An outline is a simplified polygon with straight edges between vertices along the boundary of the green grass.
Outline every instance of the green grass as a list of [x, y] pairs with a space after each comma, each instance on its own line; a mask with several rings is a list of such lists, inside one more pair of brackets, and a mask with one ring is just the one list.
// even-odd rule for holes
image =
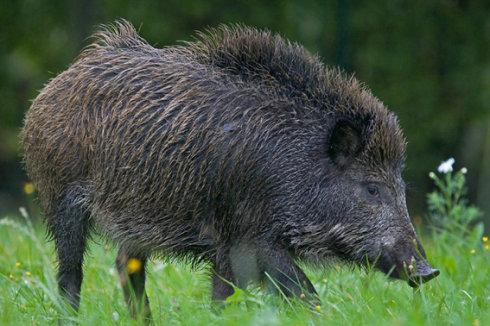
[[[334, 264], [325, 270], [306, 269], [320, 295], [323, 304], [319, 311], [313, 311], [298, 302], [289, 302], [260, 289], [252, 288], [247, 291], [238, 290], [222, 310], [215, 308], [210, 302], [210, 282], [205, 266], [197, 270], [193, 270], [183, 262], [167, 263], [157, 260], [150, 263], [147, 287], [155, 323], [163, 325], [333, 325], [484, 325], [490, 323], [490, 250], [486, 249], [481, 238], [481, 228], [476, 228], [472, 233], [463, 239], [445, 233], [424, 239], [431, 263], [441, 269], [441, 275], [415, 292], [401, 281], [390, 281], [379, 272], [354, 269]], [[73, 320], [83, 325], [126, 324], [136, 323], [129, 317], [114, 268], [115, 250], [103, 241], [91, 244], [86, 261], [80, 313], [74, 316], [58, 297], [55, 279], [56, 262], [52, 243], [45, 240], [43, 226], [33, 227], [19, 219], [2, 219], [0, 225], [0, 325], [56, 324], [59, 318]]]

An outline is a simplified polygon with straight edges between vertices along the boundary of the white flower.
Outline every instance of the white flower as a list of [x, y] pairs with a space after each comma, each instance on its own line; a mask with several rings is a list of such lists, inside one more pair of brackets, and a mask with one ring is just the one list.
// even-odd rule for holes
[[162, 262], [159, 262], [155, 265], [154, 270], [156, 272], [162, 270], [166, 267], [166, 264]]
[[438, 168], [438, 172], [443, 173], [448, 173], [453, 171], [453, 167], [452, 167], [455, 162], [455, 159], [453, 158], [449, 158], [448, 160], [444, 161], [440, 164]]
[[19, 211], [23, 218], [28, 219], [29, 215], [26, 208], [24, 207], [19, 207]]
[[468, 173], [467, 172], [467, 168], [465, 167], [464, 167], [461, 169], [461, 173], [464, 174]]
[[114, 311], [112, 314], [112, 317], [113, 321], [117, 322], [119, 320], [119, 316], [118, 312]]

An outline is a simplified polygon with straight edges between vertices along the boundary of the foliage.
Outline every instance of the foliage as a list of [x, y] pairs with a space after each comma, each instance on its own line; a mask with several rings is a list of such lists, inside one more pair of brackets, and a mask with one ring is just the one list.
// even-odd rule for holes
[[423, 208], [424, 196], [430, 186], [424, 174], [440, 157], [453, 153], [465, 159], [473, 174], [471, 194], [475, 195], [478, 183], [482, 189], [490, 189], [489, 175], [484, 173], [490, 163], [481, 153], [485, 145], [478, 137], [483, 133], [490, 100], [490, 56], [488, 18], [490, 10], [490, 2], [482, 0], [468, 1], [439, 0], [435, 1], [322, 1], [316, 0], [226, 1], [222, 0], [200, 1], [193, 0], [171, 1], [84, 0], [74, 1], [52, 0], [20, 0], [3, 2], [0, 17], [3, 26], [0, 32], [0, 178], [0, 211], [15, 210], [18, 204], [14, 199], [22, 198], [19, 185], [26, 180], [18, 163], [20, 150], [17, 135], [30, 101], [48, 80], [65, 69], [88, 41], [87, 37], [92, 33], [98, 24], [111, 22], [120, 17], [128, 19], [138, 26], [143, 37], [156, 47], [174, 44], [180, 40], [189, 40], [194, 31], [224, 23], [242, 23], [272, 30], [303, 44], [311, 51], [320, 54], [327, 65], [339, 65], [368, 85], [378, 97], [397, 113], [409, 141], [407, 171], [408, 183], [417, 185], [418, 191], [411, 195], [409, 203], [419, 215]]
[[478, 208], [469, 204], [467, 199], [466, 178], [467, 169], [465, 168], [453, 173], [452, 164], [446, 165], [451, 162], [454, 163], [454, 159], [450, 159], [439, 166], [440, 176], [433, 172], [428, 175], [432, 178], [437, 189], [427, 195], [427, 201], [429, 216], [434, 228], [438, 231], [448, 233], [458, 238], [463, 239], [469, 234], [476, 230], [477, 234], [481, 234], [483, 226], [479, 224], [474, 227], [475, 222], [481, 217], [481, 213]]

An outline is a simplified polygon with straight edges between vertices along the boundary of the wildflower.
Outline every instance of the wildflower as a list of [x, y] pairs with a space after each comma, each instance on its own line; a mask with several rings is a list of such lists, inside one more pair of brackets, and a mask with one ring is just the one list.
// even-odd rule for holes
[[467, 173], [467, 169], [468, 168], [464, 167], [460, 170], [462, 174], [466, 174]]
[[436, 177], [435, 173], [433, 172], [431, 172], [430, 171], [429, 176], [431, 179], [435, 179]]
[[113, 321], [117, 322], [119, 320], [119, 316], [118, 312], [114, 311], [112, 314], [112, 317]]
[[321, 310], [321, 306], [320, 305], [316, 305], [315, 308], [319, 313]]
[[12, 280], [14, 280], [14, 278], [13, 274], [9, 274], [9, 278]]
[[301, 293], [300, 296], [301, 299], [305, 299], [305, 297], [306, 297], [304, 293]]
[[474, 249], [473, 248], [470, 252], [471, 254], [475, 254], [476, 250]]
[[490, 250], [490, 244], [486, 243], [484, 246], [485, 251], [486, 250]]
[[154, 270], [156, 272], [162, 270], [165, 268], [166, 264], [163, 263], [163, 262], [159, 262], [155, 265]]
[[484, 236], [483, 235], [482, 240], [484, 243], [488, 242], [488, 238], [489, 240], [488, 236]]
[[448, 160], [441, 162], [441, 163], [438, 168], [438, 172], [443, 173], [448, 173], [453, 171], [453, 167], [452, 167], [455, 162], [455, 159], [453, 158], [449, 158]]
[[126, 265], [128, 274], [132, 274], [140, 271], [142, 266], [142, 261], [136, 258], [131, 258], [128, 260], [127, 267]]
[[22, 265], [21, 264], [20, 262], [16, 262], [15, 264], [16, 268], [18, 268]]
[[28, 277], [32, 275], [32, 273], [28, 271], [24, 273], [26, 274], [24, 275], [28, 276]]
[[35, 189], [34, 184], [31, 182], [26, 182], [23, 187], [23, 190], [25, 194], [30, 195], [34, 193]]
[[19, 207], [19, 211], [22, 217], [26, 219], [30, 216], [29, 215], [26, 208], [24, 207]]

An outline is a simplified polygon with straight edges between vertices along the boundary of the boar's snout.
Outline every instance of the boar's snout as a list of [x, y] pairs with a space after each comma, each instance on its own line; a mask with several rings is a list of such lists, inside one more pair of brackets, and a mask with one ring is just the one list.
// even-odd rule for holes
[[436, 277], [440, 274], [439, 270], [431, 267], [426, 260], [420, 260], [416, 265], [416, 272], [411, 275], [409, 275], [408, 280], [408, 284], [412, 287], [417, 287], [421, 284], [427, 282]]
[[382, 271], [391, 277], [406, 280], [411, 287], [417, 287], [421, 284], [427, 282], [441, 274], [439, 270], [432, 267], [427, 260], [424, 250], [420, 243], [416, 240], [413, 242], [399, 242], [391, 248], [385, 248], [382, 252], [376, 264]]

